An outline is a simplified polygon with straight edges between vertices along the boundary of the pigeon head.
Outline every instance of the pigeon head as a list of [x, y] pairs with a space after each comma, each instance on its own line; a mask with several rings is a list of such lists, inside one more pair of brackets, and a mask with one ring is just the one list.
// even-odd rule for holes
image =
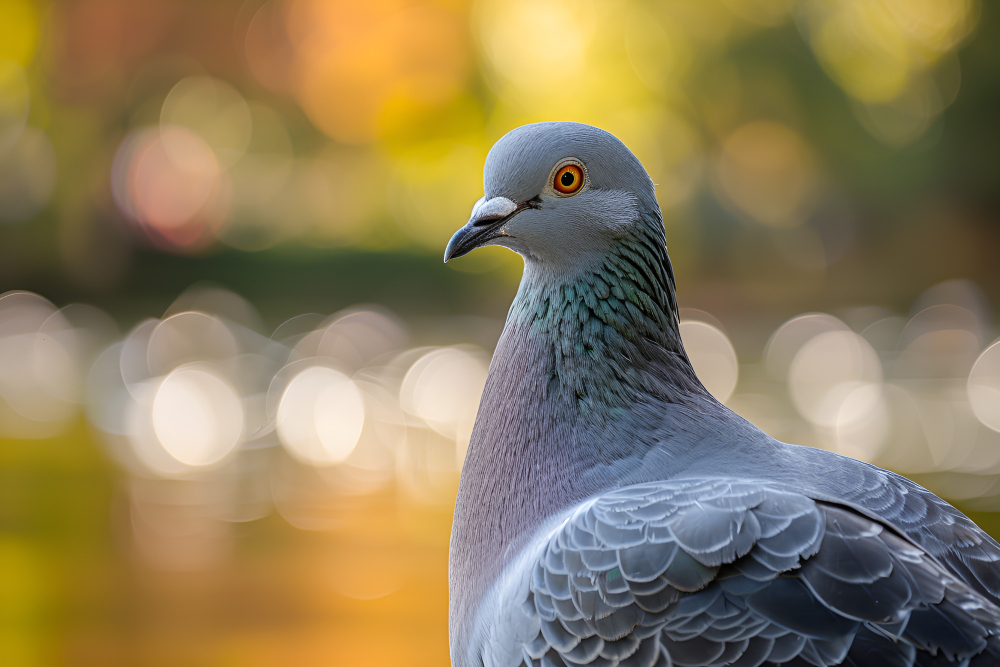
[[651, 227], [646, 231], [662, 237], [663, 230], [652, 182], [639, 161], [623, 143], [606, 131], [583, 124], [564, 122], [549, 122], [522, 126], [510, 132], [497, 142], [488, 155], [485, 166], [485, 196], [474, 205], [470, 219], [452, 238], [445, 253], [445, 261], [461, 256], [482, 245], [500, 245], [519, 253], [530, 264], [538, 264], [551, 269], [586, 269], [594, 266], [623, 238], [633, 234], [637, 226]]
[[[661, 353], [644, 347], [647, 342], [687, 363], [679, 333], [674, 278], [667, 251], [661, 214], [654, 195], [654, 185], [639, 161], [618, 138], [601, 129], [577, 123], [551, 122], [523, 126], [508, 133], [491, 149], [485, 164], [485, 196], [474, 205], [471, 218], [452, 238], [445, 253], [445, 262], [484, 245], [501, 245], [519, 253], [525, 260], [525, 271], [507, 319], [504, 335], [514, 341], [525, 327], [544, 337], [545, 344], [560, 348], [554, 372], [571, 391], [592, 396], [596, 393], [578, 385], [590, 381], [576, 371], [587, 368], [602, 368], [605, 375], [618, 377], [621, 359], [653, 358]], [[605, 385], [618, 392], [610, 380]], [[593, 366], [601, 358], [607, 362]]]

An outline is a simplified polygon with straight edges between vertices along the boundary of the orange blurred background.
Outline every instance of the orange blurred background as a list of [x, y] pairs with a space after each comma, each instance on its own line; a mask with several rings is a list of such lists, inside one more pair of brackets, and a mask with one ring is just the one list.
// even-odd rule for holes
[[978, 0], [368, 0], [60, 0], [0, 0], [0, 665], [447, 665], [447, 544], [457, 480], [490, 357], [522, 268], [517, 256], [492, 247], [442, 266], [443, 247], [482, 194], [482, 166], [491, 144], [516, 125], [543, 120], [584, 121], [614, 132], [640, 157], [655, 182], [678, 281], [684, 343], [702, 380], [718, 398], [780, 440], [835, 450], [902, 472], [956, 503], [995, 535], [1000, 533], [1000, 219], [1000, 124], [1000, 11]]

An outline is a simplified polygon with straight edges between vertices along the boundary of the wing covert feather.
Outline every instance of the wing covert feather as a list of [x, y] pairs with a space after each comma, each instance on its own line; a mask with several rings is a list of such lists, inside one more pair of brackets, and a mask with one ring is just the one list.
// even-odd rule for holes
[[[852, 506], [901, 532], [936, 559], [946, 568], [996, 605], [1000, 603], [1000, 545], [955, 508], [909, 479], [869, 464], [852, 462], [849, 479], [840, 480], [837, 497], [843, 504]], [[846, 468], [840, 466], [842, 475]]]
[[[484, 666], [572, 667], [583, 664], [603, 667], [812, 665], [891, 666], [1000, 664], [1000, 610], [918, 547], [878, 523], [847, 508], [825, 503], [776, 485], [721, 479], [687, 479], [636, 485], [609, 492], [577, 507], [555, 530], [538, 538], [526, 557], [507, 573], [501, 585], [499, 616], [491, 623], [481, 656]], [[913, 502], [906, 517], [931, 517], [935, 511], [930, 502]]]

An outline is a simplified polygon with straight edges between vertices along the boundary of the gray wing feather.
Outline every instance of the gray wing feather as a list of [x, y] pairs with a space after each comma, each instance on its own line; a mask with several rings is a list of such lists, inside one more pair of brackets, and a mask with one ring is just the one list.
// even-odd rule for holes
[[[780, 486], [725, 479], [691, 479], [635, 485], [607, 493], [578, 507], [554, 530], [539, 538], [503, 579], [481, 661], [486, 665], [645, 667], [800, 665], [898, 666], [999, 664], [1000, 660], [1000, 610], [912, 542], [853, 510], [813, 499]], [[886, 500], [882, 504], [898, 520], [915, 522], [918, 515], [946, 520], [926, 499]]]
[[937, 560], [947, 569], [995, 604], [1000, 604], [1000, 545], [955, 508], [909, 479], [867, 464], [858, 464], [861, 476], [839, 486], [837, 496], [845, 504], [853, 506], [904, 534]]

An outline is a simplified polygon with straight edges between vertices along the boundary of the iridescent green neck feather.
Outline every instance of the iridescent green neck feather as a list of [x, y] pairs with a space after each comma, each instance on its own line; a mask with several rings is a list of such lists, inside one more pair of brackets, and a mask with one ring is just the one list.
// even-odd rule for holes
[[527, 327], [551, 344], [546, 397], [554, 398], [557, 393], [574, 395], [581, 412], [613, 419], [644, 393], [663, 393], [662, 386], [650, 387], [646, 372], [650, 364], [667, 358], [680, 369], [682, 385], [689, 385], [694, 376], [681, 343], [673, 274], [662, 233], [662, 224], [657, 217], [632, 226], [594, 266], [569, 275], [528, 264], [522, 284], [508, 315], [507, 327]]

